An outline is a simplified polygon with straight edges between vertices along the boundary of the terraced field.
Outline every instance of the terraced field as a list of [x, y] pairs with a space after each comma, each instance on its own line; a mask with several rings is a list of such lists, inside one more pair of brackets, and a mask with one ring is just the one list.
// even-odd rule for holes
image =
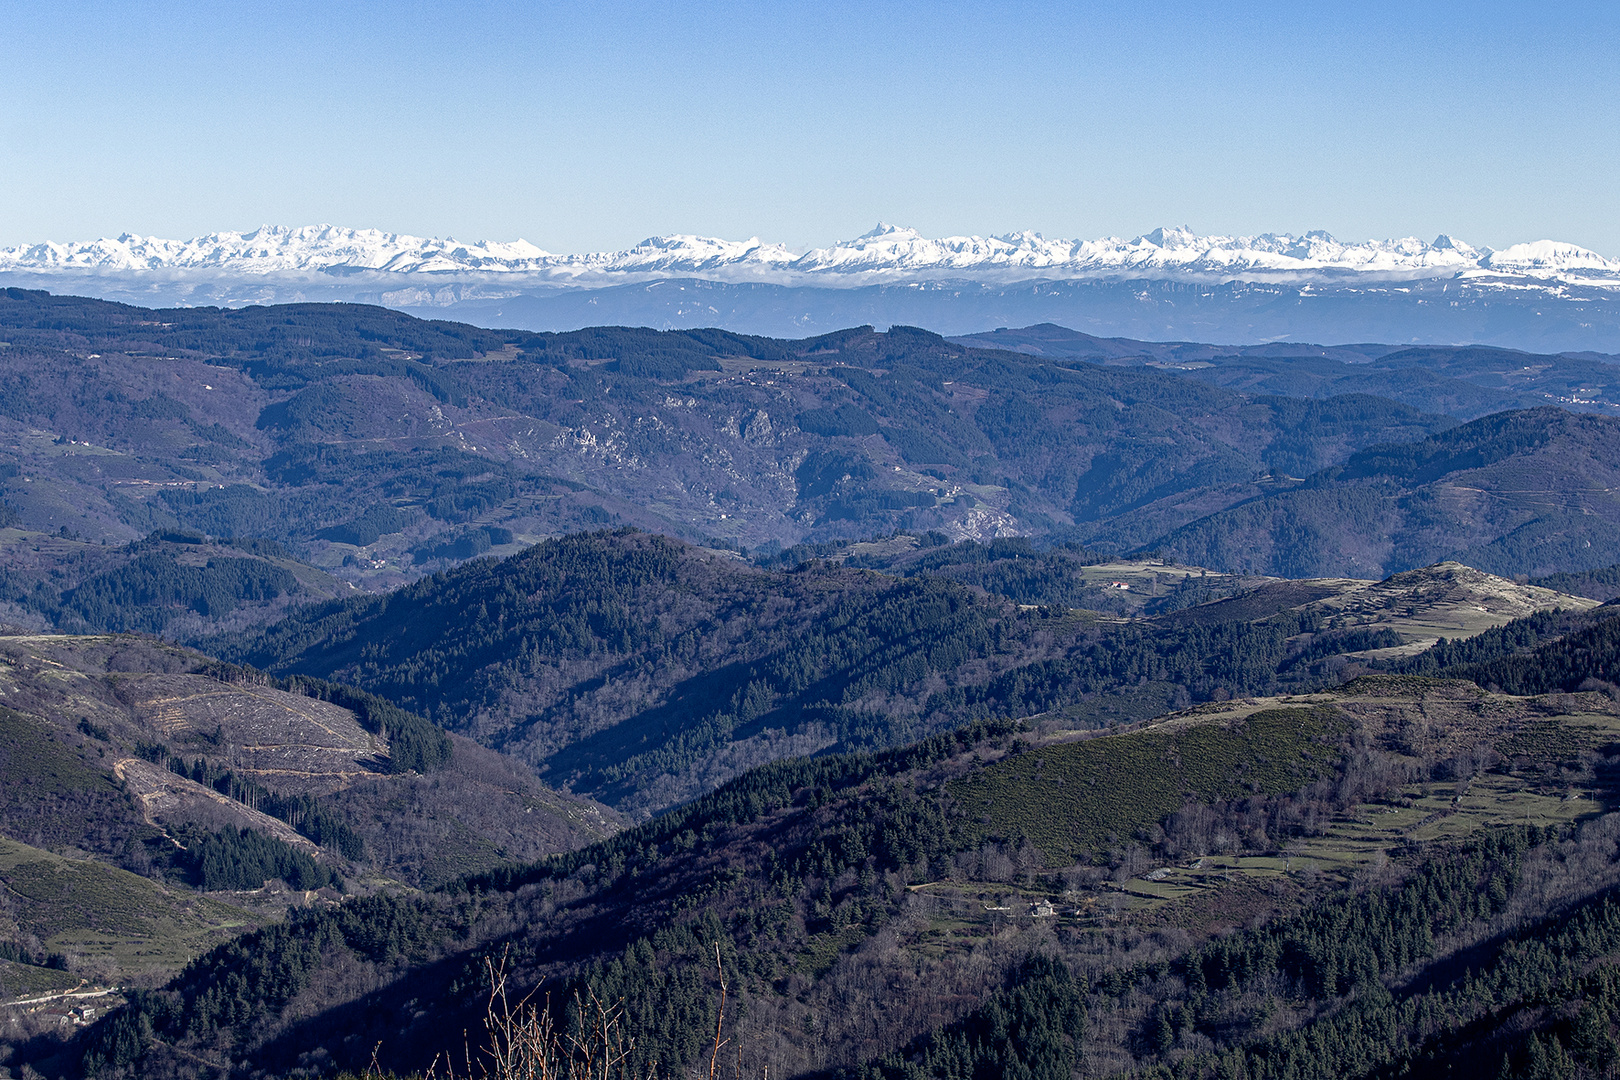
[[[336, 704], [249, 681], [220, 681], [207, 657], [148, 637], [0, 635], [0, 941], [10, 948], [0, 959], [0, 1000], [163, 981], [208, 947], [243, 930], [281, 919], [290, 905], [320, 904], [336, 898], [284, 885], [271, 872], [200, 894], [199, 857], [179, 855], [195, 841], [246, 828], [336, 872], [350, 891], [409, 888], [479, 871], [513, 858], [535, 858], [614, 831], [617, 815], [592, 803], [550, 791], [485, 748], [458, 739], [450, 761], [430, 775], [392, 772], [387, 737], [362, 727], [355, 713]], [[17, 1008], [61, 1011], [66, 1024], [101, 1006], [53, 999]]]
[[[1115, 914], [1208, 903], [1220, 890], [1255, 884], [1282, 885], [1302, 872], [1346, 881], [1377, 870], [1395, 852], [1409, 845], [1457, 839], [1495, 825], [1551, 825], [1578, 821], [1612, 810], [1613, 780], [1608, 762], [1620, 754], [1620, 704], [1602, 692], [1528, 697], [1493, 694], [1460, 680], [1365, 676], [1332, 693], [1253, 699], [1206, 705], [1119, 733], [1101, 736], [1048, 735], [952, 787], [965, 809], [981, 818], [988, 835], [1026, 839], [1039, 847], [1048, 865], [1061, 865], [1100, 841], [1128, 847], [1187, 801], [1244, 798], [1304, 784], [1313, 772], [1327, 783], [1343, 783], [1349, 755], [1371, 749], [1384, 772], [1415, 772], [1418, 760], [1453, 762], [1454, 780], [1398, 783], [1345, 813], [1324, 814], [1313, 830], [1266, 856], [1203, 851], [1180, 861], [1155, 862], [1087, 891], [1060, 898], [1010, 885], [997, 892], [939, 882], [919, 889], [941, 905], [940, 918], [978, 928], [998, 917], [985, 906], [997, 895], [1011, 910], [1001, 918], [1031, 917], [1025, 909], [1046, 899], [1064, 925], [1089, 925]], [[1244, 791], [1220, 781], [1235, 776]]]

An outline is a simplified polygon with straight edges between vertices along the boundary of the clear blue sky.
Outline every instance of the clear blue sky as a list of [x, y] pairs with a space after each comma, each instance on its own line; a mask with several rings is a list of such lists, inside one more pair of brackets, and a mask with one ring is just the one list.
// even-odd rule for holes
[[0, 245], [135, 232], [177, 237], [262, 224], [334, 223], [461, 238], [527, 239], [553, 251], [605, 250], [668, 231], [769, 238], [803, 248], [854, 236], [882, 218], [936, 234], [1036, 229], [1050, 236], [1135, 235], [1162, 224], [1238, 233], [1323, 228], [1350, 239], [1450, 232], [1479, 245], [1556, 237], [1620, 258], [1620, 3], [974, 3], [906, 4], [778, 3], [44, 3], [0, 1]]

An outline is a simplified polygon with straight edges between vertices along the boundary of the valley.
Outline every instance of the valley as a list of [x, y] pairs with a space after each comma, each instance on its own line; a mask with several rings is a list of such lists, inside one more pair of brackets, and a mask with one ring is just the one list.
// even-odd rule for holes
[[[1231, 595], [1158, 614], [1089, 614], [1048, 604], [1019, 604], [941, 577], [890, 575], [851, 562], [945, 554], [914, 544], [871, 545], [788, 572], [627, 531], [568, 537], [499, 563], [476, 563], [379, 599], [332, 600], [242, 639], [270, 673], [138, 637], [9, 636], [5, 697], [18, 738], [44, 738], [60, 762], [58, 807], [100, 807], [51, 817], [62, 838], [103, 837], [99, 851], [78, 851], [80, 875], [130, 864], [149, 881], [164, 848], [245, 827], [313, 860], [284, 874], [336, 874], [336, 885], [203, 891], [187, 885], [184, 859], [156, 867], [174, 901], [151, 885], [114, 904], [86, 883], [87, 915], [40, 906], [61, 885], [63, 861], [39, 825], [5, 870], [15, 924], [40, 950], [12, 964], [18, 1002], [75, 986], [46, 962], [46, 950], [106, 984], [113, 1017], [68, 1045], [116, 1067], [119, 1058], [165, 1075], [185, 1061], [360, 1069], [378, 1044], [389, 1068], [419, 1068], [441, 1047], [432, 1032], [477, 1022], [477, 999], [460, 991], [498, 954], [521, 983], [620, 999], [644, 1041], [642, 1061], [698, 1063], [703, 1029], [716, 1020], [713, 978], [704, 974], [718, 944], [734, 1019], [760, 1069], [888, 1068], [893, 1047], [926, 1048], [975, 1022], [1030, 953], [1056, 956], [1094, 988], [1084, 992], [1086, 1070], [1114, 1071], [1199, 1050], [1202, 1020], [1151, 1051], [1133, 1034], [1156, 1021], [1134, 1003], [1144, 991], [1100, 990], [1232, 928], [1310, 914], [1508, 832], [1553, 863], [1548, 895], [1510, 894], [1526, 911], [1607, 882], [1608, 869], [1580, 882], [1562, 876], [1560, 844], [1584, 845], [1609, 822], [1620, 711], [1605, 691], [1556, 684], [1519, 697], [1463, 679], [1375, 673], [1470, 646], [1476, 667], [1555, 654], [1562, 641], [1609, 641], [1619, 621], [1593, 601], [1450, 564], [1371, 581], [1230, 582]], [[404, 688], [515, 686], [500, 665], [522, 656], [525, 675], [553, 687], [607, 693], [600, 672], [637, 670], [637, 649], [687, 659], [674, 683], [648, 679], [607, 703], [652, 695], [656, 721], [672, 734], [709, 728], [722, 743], [680, 737], [709, 782], [650, 818], [620, 792], [669, 790], [646, 782], [594, 789], [627, 810], [551, 794], [531, 779], [526, 793], [503, 810], [495, 788], [525, 789], [515, 765], [456, 734], [447, 763], [397, 774], [390, 765], [389, 695], [456, 728], [451, 716], [497, 699], [419, 696]], [[727, 771], [726, 730], [757, 690], [717, 699], [714, 687], [748, 688], [774, 670], [803, 670], [780, 643], [818, 642], [808, 654], [842, 657], [757, 704], [792, 738], [793, 714], [836, 715], [822, 695], [854, 678], [918, 696], [886, 671], [909, 671], [916, 655], [956, 686], [944, 700], [1021, 702], [1009, 720], [970, 712], [884, 731], [858, 725], [822, 753]], [[188, 980], [262, 987], [260, 965], [291, 966], [274, 996], [248, 996], [227, 1015], [197, 997]], [[1145, 562], [1087, 564], [1094, 579], [1158, 581], [1163, 592], [1209, 575]], [[1009, 580], [1086, 582], [1069, 555], [1015, 546], [999, 555], [1046, 571]], [[955, 669], [906, 635], [957, 625], [969, 645]], [[1084, 658], [1136, 652], [1167, 668], [1158, 686]], [[292, 958], [317, 934], [345, 958], [332, 974]], [[248, 937], [176, 973], [176, 954], [252, 927]], [[1170, 679], [1237, 659], [1228, 685]], [[943, 568], [996, 566], [1001, 561], [956, 544]], [[1272, 1040], [1309, 1029], [1314, 1013], [1304, 998]], [[518, 654], [452, 616], [510, 629]], [[8, 835], [26, 828], [38, 791], [6, 818]], [[679, 644], [685, 625], [702, 626], [712, 654]], [[14, 1008], [19, 1019], [59, 1011], [64, 998]], [[373, 642], [357, 667], [330, 643]], [[888, 986], [876, 1025], [862, 1021], [877, 986]], [[376, 987], [351, 1000], [331, 978]], [[1179, 669], [1174, 658], [1191, 640], [1198, 665]], [[145, 1017], [132, 1044], [119, 1017]]]
[[1620, 91], [1620, 4], [502, 4], [108, 3], [3, 6], [0, 12], [0, 1003], [0, 1080], [1620, 1080]]
[[[504, 955], [526, 982], [550, 979], [622, 998], [652, 1060], [696, 1063], [715, 1018], [716, 986], [703, 973], [718, 943], [740, 1013], [732, 1022], [753, 1064], [801, 1070], [854, 1066], [908, 1042], [922, 1055], [974, 1022], [973, 1001], [998, 993], [992, 972], [1030, 952], [1056, 956], [1083, 978], [1084, 1068], [1106, 1072], [1220, 1050], [1235, 1035], [1252, 1053], [1335, 1022], [1284, 989], [1256, 1000], [1245, 975], [1188, 1000], [1163, 985], [1182, 947], [1237, 949], [1257, 932], [1300, 933], [1323, 904], [1331, 912], [1384, 883], [1493, 850], [1514, 869], [1482, 909], [1442, 889], [1427, 901], [1452, 938], [1490, 952], [1491, 931], [1510, 910], [1533, 910], [1613, 884], [1606, 772], [1582, 767], [1582, 747], [1609, 746], [1619, 720], [1606, 694], [1530, 699], [1487, 694], [1465, 683], [1386, 677], [1306, 699], [1235, 703], [1100, 737], [1034, 740], [1004, 729], [962, 733], [903, 753], [772, 767], [672, 814], [562, 860], [470, 879], [459, 889], [388, 919], [418, 929], [382, 954], [342, 929], [361, 964], [448, 958], [420, 968], [381, 997], [287, 1029], [260, 1029], [237, 1046], [260, 1060], [292, 1062], [296, 1047], [316, 1045], [360, 1058], [378, 1041], [403, 1062], [430, 1057], [431, 1031], [468, 1020], [477, 1006], [454, 992], [487, 955]], [[1086, 832], [1122, 796], [1137, 822], [1156, 822], [1164, 808], [1130, 805], [1143, 789], [1131, 771], [1095, 788], [1062, 759], [1090, 749], [1144, 763], [1196, 760], [1208, 770], [1171, 782], [1166, 829], [1124, 842], [1131, 819], [1106, 816], [1107, 832]], [[175, 984], [181, 1011], [158, 1020], [144, 1059], [153, 1067], [204, 1033], [184, 977]], [[256, 1016], [298, 1016], [297, 995], [329, 996], [327, 975], [307, 969], [290, 998], [260, 1002]], [[1477, 775], [1446, 780], [1431, 763], [1462, 747], [1474, 754], [1480, 733], [1491, 739]], [[458, 908], [481, 912], [470, 954], [443, 938]], [[393, 995], [451, 1011], [438, 1025], [405, 1022]], [[1000, 812], [979, 823], [962, 785], [998, 791]], [[1035, 797], [1031, 783], [1082, 787], [1074, 803]], [[1309, 979], [1333, 958], [1324, 942], [1298, 959]], [[1226, 769], [1261, 769], [1236, 798]], [[1049, 831], [1032, 836], [1019, 823], [1026, 806]], [[1448, 955], [1413, 941], [1408, 963]], [[321, 933], [332, 923], [316, 913], [294, 933]], [[277, 937], [255, 947], [275, 953], [295, 944]], [[1170, 1037], [1155, 1045], [1166, 1005]], [[1489, 861], [1471, 872], [1493, 882]], [[1353, 960], [1360, 943], [1338, 939]]]
[[[273, 542], [313, 569], [361, 588], [387, 588], [482, 554], [510, 554], [543, 537], [620, 523], [750, 554], [903, 533], [985, 541], [1023, 535], [1133, 557], [1163, 553], [1222, 573], [1376, 577], [1453, 557], [1504, 574], [1590, 571], [1617, 563], [1608, 467], [1614, 420], [1555, 380], [1572, 378], [1595, 392], [1611, 365], [1599, 358], [1456, 349], [1372, 351], [1378, 358], [1322, 357], [1320, 347], [1270, 347], [1263, 361], [1300, 373], [1305, 382], [1209, 384], [1205, 368], [1150, 367], [1149, 343], [1117, 343], [1110, 355], [1048, 355], [949, 340], [913, 328], [858, 328], [795, 341], [727, 333], [596, 328], [561, 334], [487, 330], [357, 306], [150, 310], [12, 289], [0, 295], [0, 424], [7, 436], [0, 486], [14, 526], [116, 547], [161, 530]], [[1396, 401], [1437, 369], [1461, 389]], [[1354, 385], [1305, 374], [1328, 362], [1372, 378]], [[1500, 379], [1520, 367], [1540, 374], [1505, 397]], [[23, 574], [8, 601], [27, 609], [35, 583]], [[1557, 501], [1526, 498], [1532, 490], [1566, 491]]]
[[1041, 326], [958, 342], [904, 326], [785, 341], [711, 331], [492, 332], [356, 306], [157, 312], [9, 290], [0, 306], [0, 763], [0, 1070], [26, 1077], [412, 1077], [473, 1053], [497, 984], [542, 1003], [558, 1034], [588, 1039], [594, 1000], [634, 1039], [611, 1076], [703, 1075], [719, 1035], [735, 1075], [882, 1080], [1000, 1076], [1385, 1076], [1488, 1069], [1602, 1076], [1620, 1065], [1620, 641], [1615, 424], [1596, 398], [1552, 408], [1559, 357], [1513, 387], [1487, 376], [1496, 354], [1357, 346], [1310, 355], [1101, 340]]

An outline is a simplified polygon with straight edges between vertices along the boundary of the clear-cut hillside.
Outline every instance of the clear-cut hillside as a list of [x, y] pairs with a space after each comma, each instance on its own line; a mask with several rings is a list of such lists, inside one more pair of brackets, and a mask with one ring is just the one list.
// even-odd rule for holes
[[393, 767], [398, 750], [385, 727], [363, 722], [354, 709], [234, 672], [199, 654], [136, 636], [0, 635], [0, 836], [145, 872], [187, 828], [247, 828], [291, 843], [366, 881], [429, 883], [516, 857], [536, 857], [606, 835], [620, 825], [615, 814], [589, 801], [557, 795], [487, 749], [453, 737], [448, 758], [421, 772]]

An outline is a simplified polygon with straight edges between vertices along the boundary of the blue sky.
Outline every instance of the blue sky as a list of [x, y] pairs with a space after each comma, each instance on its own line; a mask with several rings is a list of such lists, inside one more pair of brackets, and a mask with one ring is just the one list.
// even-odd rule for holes
[[843, 4], [103, 3], [0, 3], [0, 245], [131, 232], [184, 237], [218, 229], [323, 222], [461, 238], [526, 239], [555, 252], [612, 249], [668, 231], [765, 238], [803, 248], [852, 237], [882, 218], [934, 235], [1035, 229], [1051, 236], [1136, 235], [1163, 224], [1237, 233], [1323, 228], [1347, 239], [1451, 233], [1479, 245], [1555, 237], [1620, 258], [1620, 3], [1364, 3]]

